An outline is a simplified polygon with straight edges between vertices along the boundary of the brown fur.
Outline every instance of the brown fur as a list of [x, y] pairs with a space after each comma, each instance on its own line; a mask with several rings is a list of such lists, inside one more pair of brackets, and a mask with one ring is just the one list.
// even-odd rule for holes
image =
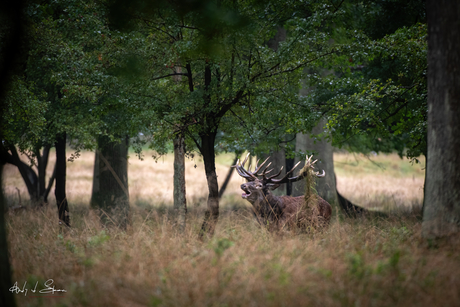
[[318, 196], [309, 204], [305, 204], [304, 196], [295, 197], [287, 196], [274, 196], [264, 184], [261, 180], [256, 179], [255, 181], [251, 181], [241, 185], [242, 190], [246, 192], [241, 196], [253, 205], [254, 213], [259, 223], [267, 227], [270, 231], [279, 230], [296, 226], [304, 230], [310, 227], [323, 227], [328, 225], [332, 214], [332, 209], [330, 204], [322, 198]]

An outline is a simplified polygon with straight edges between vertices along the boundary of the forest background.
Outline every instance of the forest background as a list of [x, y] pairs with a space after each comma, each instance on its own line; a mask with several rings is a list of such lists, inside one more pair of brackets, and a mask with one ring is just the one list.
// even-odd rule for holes
[[[21, 175], [31, 202], [15, 205], [16, 193], [6, 189], [11, 215], [7, 222], [15, 278], [41, 282], [47, 274], [35, 265], [22, 267], [27, 261], [42, 261], [46, 249], [56, 264], [52, 274], [73, 288], [63, 301], [85, 305], [105, 302], [97, 293], [106, 286], [114, 291], [121, 285], [98, 281], [95, 274], [117, 280], [115, 266], [125, 253], [131, 266], [129, 236], [137, 233], [133, 242], [151, 254], [154, 242], [168, 236], [172, 241], [154, 252], [185, 255], [194, 249], [198, 252], [173, 269], [187, 275], [201, 253], [205, 253], [201, 269], [218, 278], [215, 284], [203, 283], [210, 275], [199, 276], [201, 287], [191, 289], [187, 281], [178, 282], [169, 273], [168, 256], [162, 263], [136, 258], [139, 274], [143, 274], [142, 262], [159, 277], [147, 282], [157, 293], [143, 296], [128, 295], [130, 300], [159, 305], [228, 303], [231, 291], [243, 292], [240, 303], [307, 300], [309, 291], [295, 271], [323, 270], [331, 282], [316, 291], [313, 301], [325, 300], [331, 304], [370, 302], [385, 304], [385, 297], [396, 290], [381, 285], [401, 279], [406, 290], [397, 293], [393, 302], [400, 302], [421, 269], [424, 280], [449, 276], [447, 267], [438, 275], [423, 263], [434, 245], [451, 269], [458, 270], [458, 258], [449, 258], [454, 245], [432, 240], [457, 232], [459, 219], [454, 190], [459, 181], [454, 174], [435, 174], [440, 168], [433, 163], [431, 176], [425, 175], [425, 200], [402, 200], [405, 211], [388, 204], [388, 197], [366, 204], [349, 193], [337, 193], [333, 158], [348, 159], [344, 151], [372, 156], [378, 153], [396, 153], [415, 164], [435, 162], [455, 155], [451, 133], [431, 140], [451, 145], [430, 154], [429, 132], [437, 133], [437, 119], [429, 126], [428, 106], [430, 102], [427, 35], [430, 23], [424, 1], [271, 1], [176, 1], [85, 1], [22, 2], [2, 11], [2, 57], [5, 81], [2, 86], [1, 161], [9, 164], [7, 181], [20, 185], [12, 177]], [[307, 154], [317, 154], [329, 180], [318, 183], [317, 192], [335, 206], [335, 222], [327, 232], [291, 238], [282, 243], [303, 251], [300, 258], [281, 253], [279, 257], [266, 250], [248, 251], [243, 243], [249, 236], [256, 246], [279, 244], [279, 239], [247, 225], [249, 220], [234, 213], [224, 216], [216, 234], [225, 183], [219, 188], [215, 155], [226, 152], [238, 157], [246, 150], [260, 157], [270, 155], [276, 168], [288, 169]], [[176, 158], [168, 174], [174, 174], [173, 213], [150, 200], [136, 212], [128, 179], [128, 165], [134, 158], [159, 160], [173, 150]], [[69, 163], [88, 162], [87, 151], [96, 152], [91, 177], [92, 193], [86, 188], [88, 206], [69, 203]], [[185, 179], [186, 157], [203, 163], [201, 189], [209, 191], [191, 202], [205, 204], [204, 221], [197, 227], [197, 217], [187, 205]], [[28, 245], [25, 258], [17, 257], [23, 252], [16, 229], [20, 222], [36, 226], [28, 240], [46, 234], [54, 239]], [[305, 253], [328, 253], [338, 245], [341, 252], [312, 267], [305, 264]], [[448, 277], [448, 296], [429, 291], [422, 301], [455, 300], [450, 291], [458, 288], [458, 280]], [[433, 32], [430, 37], [438, 39], [432, 50], [454, 50], [448, 31]], [[253, 265], [244, 269], [222, 256], [227, 249], [236, 250]], [[433, 22], [448, 23], [454, 10], [446, 3], [443, 10], [433, 6]], [[272, 269], [250, 269], [262, 254], [277, 258]], [[53, 213], [48, 198], [53, 186], [60, 226], [46, 226]], [[87, 249], [94, 245], [120, 256], [103, 260]], [[75, 295], [88, 291], [85, 281], [104, 285], [87, 298]], [[257, 272], [244, 291], [236, 283], [250, 272]], [[367, 243], [350, 254], [348, 248], [372, 236], [372, 251]], [[416, 265], [402, 275], [398, 265], [401, 258]], [[455, 111], [442, 124], [455, 133]], [[293, 195], [303, 192], [299, 186], [288, 186], [279, 192]], [[391, 156], [377, 163], [405, 168]], [[337, 281], [344, 278], [360, 289], [337, 287]], [[432, 72], [449, 74], [456, 69], [440, 69], [434, 61]], [[449, 67], [458, 67], [458, 57], [447, 55]], [[362, 225], [350, 209], [365, 212]], [[65, 263], [77, 263], [70, 272], [60, 271]], [[420, 177], [420, 169], [408, 171], [414, 181]], [[400, 242], [385, 234], [395, 232], [402, 235]], [[227, 154], [220, 159], [230, 166], [233, 158]], [[336, 242], [351, 230], [358, 235]], [[341, 289], [326, 298], [322, 295], [332, 288]], [[279, 294], [291, 288], [295, 290], [286, 297]], [[358, 286], [373, 281], [369, 290]], [[6, 301], [13, 294], [4, 287]], [[416, 245], [398, 245], [415, 239]], [[447, 173], [456, 169], [449, 161]], [[242, 203], [230, 197], [230, 205]], [[337, 168], [339, 175], [351, 170]], [[375, 236], [387, 238], [382, 245]], [[443, 118], [447, 115], [434, 103]], [[454, 90], [448, 97], [459, 98]], [[343, 151], [334, 155], [333, 148]], [[155, 192], [166, 190], [157, 186]], [[75, 225], [71, 225], [73, 210]]]

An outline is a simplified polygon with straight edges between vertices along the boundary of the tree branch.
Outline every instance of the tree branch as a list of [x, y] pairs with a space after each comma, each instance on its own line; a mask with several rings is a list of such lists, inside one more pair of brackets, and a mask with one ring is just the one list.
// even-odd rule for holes
[[186, 73], [174, 73], [170, 74], [158, 77], [151, 79], [151, 81], [157, 80], [159, 79], [166, 78], [171, 76], [175, 76], [179, 75], [188, 76], [188, 74]]

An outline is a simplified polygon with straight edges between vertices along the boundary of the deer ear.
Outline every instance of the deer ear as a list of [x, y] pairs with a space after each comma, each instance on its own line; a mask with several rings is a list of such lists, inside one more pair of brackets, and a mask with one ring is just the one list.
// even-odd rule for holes
[[274, 184], [270, 183], [266, 185], [269, 190], [273, 190], [277, 189], [280, 185], [281, 184]]

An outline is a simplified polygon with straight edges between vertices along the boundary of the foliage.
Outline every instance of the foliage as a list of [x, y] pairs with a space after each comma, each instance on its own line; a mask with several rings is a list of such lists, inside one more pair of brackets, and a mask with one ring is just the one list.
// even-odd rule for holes
[[[329, 116], [329, 128], [333, 134], [333, 140], [336, 145], [348, 145], [350, 149], [361, 152], [378, 151], [388, 152], [396, 149], [400, 155], [406, 154], [409, 158], [415, 158], [422, 154], [426, 155], [426, 101], [427, 97], [426, 74], [427, 66], [426, 62], [427, 52], [426, 42], [427, 30], [426, 24], [417, 22], [425, 17], [418, 10], [407, 13], [404, 18], [400, 17], [401, 11], [388, 11], [388, 5], [383, 1], [375, 1], [367, 5], [351, 1], [342, 9], [343, 17], [349, 17], [351, 12], [360, 17], [351, 22], [345, 20], [335, 30], [338, 44], [342, 46], [345, 52], [334, 54], [329, 64], [324, 68], [334, 70], [333, 74], [322, 74], [317, 71], [310, 74], [308, 82], [316, 87], [309, 100], [312, 104], [321, 106], [324, 113]], [[381, 23], [382, 16], [388, 19], [399, 19], [395, 24], [404, 24], [396, 30], [393, 25], [384, 32]], [[355, 37], [344, 36], [343, 28], [355, 28]], [[394, 2], [399, 5], [406, 5], [398, 0]], [[415, 0], [407, 5], [414, 5]], [[356, 13], [361, 11], [362, 15]]]
[[35, 149], [37, 143], [53, 144], [57, 135], [65, 131], [76, 149], [85, 148], [93, 149], [97, 136], [105, 135], [115, 140], [121, 135], [135, 136], [142, 127], [143, 109], [139, 104], [139, 100], [130, 93], [131, 84], [125, 82], [126, 74], [120, 77], [120, 72], [133, 67], [131, 51], [138, 47], [139, 42], [135, 35], [126, 36], [109, 28], [104, 2], [68, 0], [47, 3], [29, 2], [27, 9], [29, 28], [27, 40], [28, 55], [24, 64], [25, 69], [19, 73], [14, 86], [8, 96], [10, 109], [6, 118], [6, 138], [11, 143], [19, 145], [22, 150]]
[[[258, 1], [233, 2], [221, 1], [217, 9], [214, 1], [209, 1], [202, 10], [208, 13], [199, 14], [193, 9], [187, 12], [182, 11], [180, 4], [164, 4], [141, 12], [131, 8], [132, 18], [129, 29], [134, 29], [144, 36], [145, 46], [137, 51], [140, 57], [148, 62], [143, 63], [148, 75], [142, 88], [142, 95], [151, 97], [153, 113], [151, 131], [154, 146], [164, 146], [174, 133], [186, 134], [189, 148], [202, 146], [200, 136], [218, 132], [219, 145], [217, 149], [231, 151], [257, 147], [259, 151], [273, 150], [273, 144], [278, 145], [281, 135], [310, 130], [321, 114], [312, 110], [305, 112], [305, 98], [297, 96], [304, 67], [322, 64], [322, 58], [337, 51], [337, 47], [329, 43], [330, 29], [322, 27], [325, 22], [329, 23], [337, 8], [318, 1], [306, 5], [300, 1], [262, 3]], [[274, 48], [266, 45], [283, 26], [288, 34], [286, 40]], [[209, 10], [217, 10], [223, 18], [219, 20], [210, 20], [206, 27], [202, 16], [209, 17]], [[203, 41], [208, 45], [204, 49]]]

